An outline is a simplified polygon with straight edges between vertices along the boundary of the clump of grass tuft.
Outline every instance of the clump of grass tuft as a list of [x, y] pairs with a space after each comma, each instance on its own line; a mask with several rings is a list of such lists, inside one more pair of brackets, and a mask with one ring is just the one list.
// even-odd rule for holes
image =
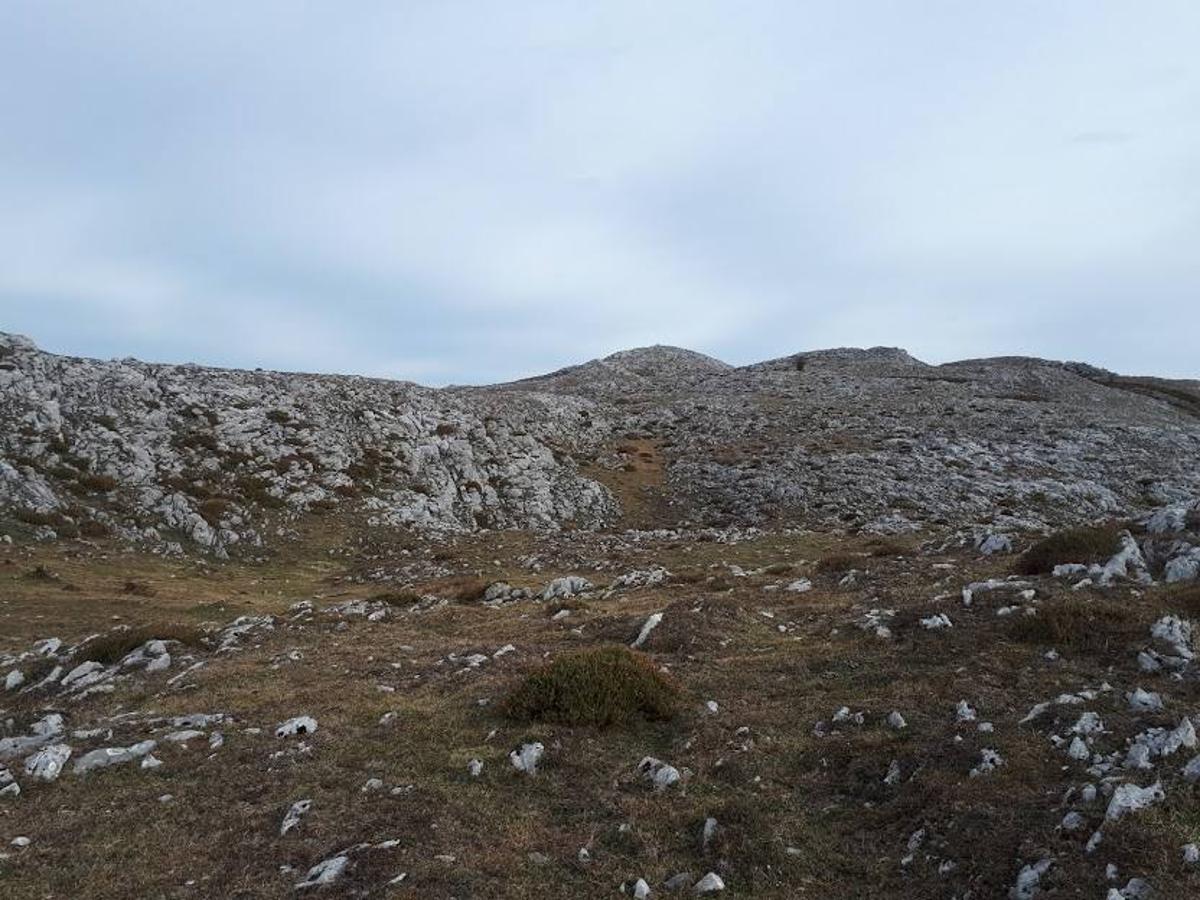
[[78, 479], [78, 485], [80, 489], [86, 492], [99, 493], [107, 493], [115, 490], [118, 484], [117, 480], [112, 476], [101, 474], [88, 473], [81, 475]]
[[109, 528], [102, 522], [92, 519], [88, 519], [79, 524], [79, 530], [81, 535], [88, 538], [101, 538], [107, 536], [109, 532]]
[[231, 505], [228, 499], [216, 497], [204, 501], [199, 504], [197, 508], [199, 513], [205, 520], [210, 525], [215, 527], [219, 525], [222, 518], [228, 511]]
[[107, 665], [116, 663], [133, 650], [152, 640], [172, 640], [191, 646], [200, 646], [204, 642], [205, 632], [198, 627], [181, 624], [165, 624], [161, 625], [148, 625], [131, 628], [116, 629], [92, 639], [79, 648], [75, 655], [75, 662], [94, 661]]
[[1128, 607], [1106, 599], [1086, 599], [1082, 597], [1069, 597], [1044, 603], [1036, 615], [1022, 615], [1015, 619], [1010, 634], [1015, 640], [1070, 648], [1081, 651], [1104, 651], [1123, 644], [1141, 634], [1134, 612]]
[[534, 672], [503, 701], [503, 712], [517, 721], [540, 721], [571, 725], [593, 725], [603, 727], [627, 723], [639, 716], [651, 720], [669, 719], [674, 715], [675, 701], [679, 692], [677, 686], [654, 668], [646, 658], [623, 647], [609, 646], [566, 654]]
[[59, 575], [47, 569], [44, 564], [39, 564], [33, 569], [25, 573], [23, 577], [27, 580], [34, 581], [53, 582], [57, 582], [61, 580]]
[[903, 556], [910, 552], [908, 547], [902, 542], [893, 538], [880, 537], [871, 541], [869, 548], [871, 556], [875, 558], [882, 558]]
[[1171, 611], [1190, 618], [1200, 618], [1200, 584], [1194, 584], [1172, 590], [1164, 599]]
[[430, 586], [430, 592], [460, 603], [468, 603], [481, 600], [487, 588], [492, 582], [487, 579], [471, 576], [453, 576]]
[[[740, 880], [753, 884], [763, 879], [771, 880], [771, 872], [782, 861], [781, 844], [774, 834], [762, 805], [744, 800], [734, 800], [710, 812], [717, 822], [717, 828], [708, 846], [703, 848], [703, 855], [714, 861], [726, 860]], [[696, 822], [695, 832], [702, 832], [703, 820]]]
[[854, 568], [858, 562], [858, 557], [852, 554], [844, 552], [834, 552], [823, 557], [816, 563], [816, 572], [823, 574], [843, 574]]
[[382, 602], [390, 606], [401, 608], [407, 608], [420, 602], [422, 598], [421, 593], [411, 588], [400, 588], [400, 589], [381, 592], [373, 595], [368, 600]]
[[1120, 530], [1114, 525], [1086, 526], [1068, 529], [1053, 534], [1035, 544], [1022, 555], [1017, 564], [1018, 574], [1030, 575], [1050, 573], [1057, 565], [1074, 563], [1087, 564], [1104, 562], [1118, 550]]

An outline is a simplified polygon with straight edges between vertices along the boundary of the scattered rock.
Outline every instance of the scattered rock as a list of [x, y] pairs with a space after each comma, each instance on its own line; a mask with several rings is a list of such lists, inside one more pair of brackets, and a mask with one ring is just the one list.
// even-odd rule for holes
[[543, 601], [569, 598], [593, 589], [593, 584], [587, 579], [580, 576], [565, 576], [553, 580], [545, 586], [540, 595]]
[[1049, 858], [1043, 858], [1037, 862], [1024, 866], [1018, 874], [1015, 885], [1009, 892], [1009, 900], [1032, 900], [1038, 894], [1041, 879], [1055, 862]]
[[324, 860], [308, 870], [305, 879], [295, 885], [295, 889], [304, 889], [332, 884], [340, 878], [348, 866], [349, 857], [345, 855], [339, 855]]
[[[25, 763], [25, 769], [26, 773], [39, 780], [48, 782], [56, 780], [63, 770], [73, 751], [69, 744], [51, 744], [27, 759]], [[78, 772], [78, 761], [76, 765]]]
[[636, 768], [637, 773], [647, 778], [653, 784], [655, 791], [661, 791], [681, 781], [681, 773], [674, 767], [658, 759], [647, 756], [640, 761]]
[[645, 621], [636, 638], [630, 646], [635, 649], [640, 648], [646, 641], [651, 633], [661, 622], [663, 618], [663, 613], [659, 612], [651, 615]]
[[1146, 808], [1165, 799], [1165, 794], [1159, 781], [1145, 788], [1127, 783], [1117, 786], [1111, 798], [1106, 811], [1106, 819], [1110, 821], [1118, 821], [1126, 815]]
[[1148, 692], [1139, 687], [1128, 695], [1129, 707], [1132, 712], [1156, 712], [1163, 710], [1163, 702], [1161, 696], [1156, 692]]
[[127, 747], [113, 747], [94, 750], [80, 757], [75, 761], [73, 769], [75, 774], [81, 775], [95, 770], [123, 764], [145, 757], [156, 748], [157, 742], [153, 740], [146, 740]]
[[538, 765], [544, 754], [544, 745], [540, 742], [534, 742], [524, 744], [510, 753], [509, 757], [513, 767], [519, 771], [531, 776], [536, 775]]
[[317, 721], [309, 716], [298, 716], [282, 722], [276, 727], [275, 734], [277, 738], [309, 734], [315, 733], [318, 727]]
[[307, 814], [311, 808], [312, 804], [312, 799], [305, 799], [294, 802], [290, 807], [283, 818], [279, 833], [281, 837], [285, 835], [297, 827], [300, 823], [303, 816]]
[[720, 876], [713, 872], [709, 872], [698, 881], [693, 888], [694, 892], [698, 894], [717, 892], [725, 890], [725, 885]]

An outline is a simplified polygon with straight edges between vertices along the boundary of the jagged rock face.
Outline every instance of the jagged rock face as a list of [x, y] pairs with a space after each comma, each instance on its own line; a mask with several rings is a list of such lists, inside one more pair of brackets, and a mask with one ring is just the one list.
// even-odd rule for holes
[[569, 522], [592, 527], [614, 516], [617, 507], [604, 487], [579, 475], [572, 459], [610, 430], [593, 404], [580, 399], [528, 393], [475, 395], [365, 378], [235, 371], [123, 361], [103, 362], [46, 355], [21, 338], [1, 337], [0, 350], [0, 504], [31, 523], [61, 530], [96, 523], [130, 536], [181, 537], [218, 551], [243, 542], [261, 542], [261, 521], [355, 503], [367, 519], [381, 523], [447, 529], [484, 527], [555, 528]]
[[1200, 395], [1188, 383], [1124, 379], [1091, 367], [1014, 358], [930, 366], [892, 348], [824, 350], [738, 368], [690, 351], [664, 346], [627, 351], [537, 378], [495, 387], [430, 390], [407, 382], [69, 358], [43, 353], [23, 338], [0, 335], [0, 513], [48, 534], [107, 529], [131, 538], [192, 542], [220, 553], [287, 535], [287, 523], [301, 514], [337, 509], [357, 514], [365, 523], [434, 529], [595, 527], [619, 524], [622, 509], [609, 489], [581, 472], [618, 472], [627, 461], [617, 447], [631, 436], [655, 445], [660, 455], [664, 525], [795, 524], [901, 531], [925, 525], [989, 522], [996, 527], [1036, 527], [1178, 503], [1200, 494]]

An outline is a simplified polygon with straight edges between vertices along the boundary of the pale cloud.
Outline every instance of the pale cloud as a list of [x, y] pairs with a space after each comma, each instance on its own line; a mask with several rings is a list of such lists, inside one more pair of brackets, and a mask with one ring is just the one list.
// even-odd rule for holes
[[914, 8], [888, 3], [657, 3], [209, 4], [191, 9], [147, 3], [10, 4], [0, 49], [0, 323], [60, 352], [385, 375], [443, 384], [520, 377], [640, 343], [674, 342], [742, 363], [821, 346], [897, 344], [930, 361], [1013, 352], [1089, 360], [1119, 369], [1195, 376], [1200, 303], [1200, 12], [1191, 2], [964, 4], [947, 0]]

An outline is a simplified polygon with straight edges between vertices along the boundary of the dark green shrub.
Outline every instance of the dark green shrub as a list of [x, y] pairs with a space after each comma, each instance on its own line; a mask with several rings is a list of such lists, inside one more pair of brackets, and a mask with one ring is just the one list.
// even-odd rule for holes
[[643, 656], [618, 645], [565, 654], [530, 675], [503, 702], [504, 713], [517, 721], [540, 721], [571, 725], [593, 725], [603, 727], [626, 723], [639, 716], [653, 721], [673, 717], [678, 688]]
[[1120, 530], [1114, 525], [1076, 527], [1055, 533], [1036, 543], [1021, 556], [1017, 564], [1017, 573], [1028, 575], [1050, 573], [1057, 565], [1074, 563], [1087, 564], [1105, 562], [1118, 550]]
[[178, 624], [140, 626], [135, 628], [117, 629], [91, 639], [76, 652], [74, 658], [75, 662], [94, 661], [110, 666], [119, 661], [130, 652], [151, 640], [173, 640], [191, 646], [203, 645], [205, 633], [195, 626]]

